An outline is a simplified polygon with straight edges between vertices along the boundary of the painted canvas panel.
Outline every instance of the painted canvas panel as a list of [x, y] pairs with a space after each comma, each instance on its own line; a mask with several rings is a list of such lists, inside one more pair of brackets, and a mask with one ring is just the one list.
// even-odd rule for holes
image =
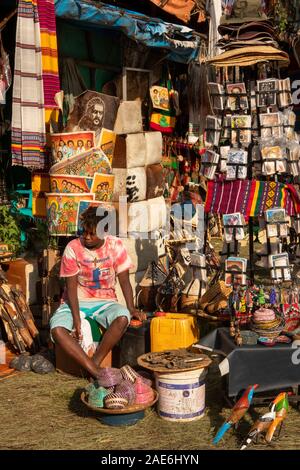
[[114, 175], [109, 175], [97, 173], [94, 175], [91, 192], [95, 195], [95, 200], [102, 201], [111, 201], [112, 199], [114, 187]]
[[65, 161], [56, 164], [52, 166], [50, 170], [50, 174], [64, 174], [82, 176], [93, 177], [95, 173], [100, 172], [98, 173], [109, 174], [112, 172], [111, 167], [109, 160], [105, 154], [99, 149], [93, 149], [80, 155], [76, 155], [72, 157]]
[[48, 227], [50, 235], [55, 236], [71, 236], [76, 234], [77, 226], [77, 215], [78, 205], [80, 200], [91, 201], [93, 200], [93, 194], [87, 194], [78, 193], [74, 194], [68, 194], [46, 193], [47, 201], [47, 209]]
[[50, 175], [50, 185], [51, 189], [50, 189], [52, 193], [90, 193], [93, 179], [86, 177], [82, 176], [60, 175]]
[[169, 110], [170, 108], [169, 95], [168, 89], [166, 87], [156, 86], [152, 86], [150, 89], [150, 95], [153, 107], [157, 109], [165, 110]]
[[33, 193], [32, 204], [32, 213], [34, 217], [46, 218], [47, 216], [46, 202], [46, 198], [45, 193], [39, 192], [41, 193], [36, 192], [38, 193]]
[[31, 180], [31, 188], [33, 192], [49, 192], [50, 190], [50, 179], [48, 174], [40, 173], [32, 173]]
[[113, 204], [106, 203], [102, 201], [96, 201], [80, 200], [78, 204], [77, 215], [76, 227], [76, 231], [79, 232], [82, 230], [80, 218], [82, 213], [87, 209], [90, 207], [101, 207], [105, 210], [112, 211], [116, 210], [115, 209]]
[[88, 131], [90, 132], [82, 132], [60, 133], [51, 134], [50, 137], [51, 141], [51, 145], [52, 163], [54, 164], [67, 159], [76, 155], [82, 154], [95, 146], [95, 136], [94, 132]]
[[112, 162], [113, 154], [115, 146], [116, 139], [116, 135], [113, 131], [106, 129], [103, 128], [101, 132], [99, 144], [100, 149], [102, 150], [109, 160], [111, 164]]
[[98, 148], [100, 135], [102, 128], [113, 130], [120, 101], [119, 98], [112, 96], [88, 90], [75, 98], [74, 106], [72, 111], [69, 116], [66, 128], [67, 131], [95, 131], [95, 143]]
[[50, 175], [43, 173], [33, 173], [31, 178], [32, 198], [32, 213], [34, 217], [46, 218], [47, 213], [46, 208], [46, 198], [45, 193], [50, 192]]

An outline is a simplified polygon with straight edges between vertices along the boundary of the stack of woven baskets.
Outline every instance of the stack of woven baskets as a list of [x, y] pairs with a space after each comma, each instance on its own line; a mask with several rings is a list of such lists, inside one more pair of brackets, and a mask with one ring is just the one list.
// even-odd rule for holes
[[100, 408], [117, 409], [122, 409], [135, 404], [147, 404], [154, 400], [154, 390], [151, 388], [152, 382], [136, 373], [128, 364], [120, 369], [114, 368], [105, 368], [101, 369], [99, 378], [94, 383], [90, 384], [85, 388], [88, 395], [88, 403], [92, 406]]
[[218, 311], [222, 310], [227, 308], [228, 303], [228, 299], [232, 291], [231, 287], [226, 286], [224, 281], [219, 280], [209, 288], [201, 298], [199, 303], [201, 310], [212, 316], [214, 313], [217, 318], [218, 315]]
[[275, 314], [274, 310], [262, 307], [254, 312], [253, 318], [251, 322], [251, 329], [261, 337], [265, 337], [274, 340], [280, 335], [284, 328], [284, 323], [283, 319]]

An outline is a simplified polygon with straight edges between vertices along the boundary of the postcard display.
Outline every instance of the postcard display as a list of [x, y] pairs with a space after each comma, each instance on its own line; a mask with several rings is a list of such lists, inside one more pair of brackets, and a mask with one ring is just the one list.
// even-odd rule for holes
[[[273, 78], [266, 78], [266, 66], [256, 66], [256, 72], [236, 67], [234, 68], [231, 82], [223, 81], [224, 85], [217, 83], [209, 83], [209, 89], [214, 115], [207, 116], [205, 145], [206, 150], [201, 163], [201, 174], [209, 180], [217, 181], [250, 180], [274, 181], [280, 183], [291, 183], [299, 176], [300, 162], [299, 164], [300, 148], [298, 137], [294, 130], [295, 116], [291, 106], [292, 102], [289, 77], [285, 79]], [[260, 254], [260, 265], [270, 269], [270, 275], [273, 282], [291, 281], [291, 270], [288, 253], [283, 250], [289, 231], [289, 225], [292, 225], [300, 240], [300, 229], [299, 216], [294, 217], [291, 222], [284, 208], [270, 205], [270, 209], [264, 211], [264, 217], [259, 218], [260, 227], [265, 229], [266, 241]], [[223, 249], [221, 253], [225, 262], [225, 283], [229, 286], [246, 286], [247, 259], [239, 257], [240, 242], [245, 236], [245, 221], [236, 203], [236, 213], [223, 214], [224, 238]], [[248, 225], [249, 231], [249, 263], [251, 281], [254, 282], [253, 219], [249, 217]], [[242, 72], [247, 80], [241, 80]], [[300, 255], [299, 246], [296, 253]], [[237, 198], [235, 193], [230, 197]], [[257, 76], [262, 79], [256, 80]]]

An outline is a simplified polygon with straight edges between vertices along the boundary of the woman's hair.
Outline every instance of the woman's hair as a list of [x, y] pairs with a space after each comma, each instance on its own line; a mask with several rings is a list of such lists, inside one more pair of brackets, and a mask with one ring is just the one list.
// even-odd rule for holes
[[103, 214], [99, 215], [97, 215], [97, 211], [98, 207], [92, 206], [90, 207], [89, 207], [82, 213], [80, 217], [81, 225], [83, 229], [93, 230], [96, 229], [98, 223], [104, 218], [108, 216], [108, 211], [106, 210], [103, 211]]

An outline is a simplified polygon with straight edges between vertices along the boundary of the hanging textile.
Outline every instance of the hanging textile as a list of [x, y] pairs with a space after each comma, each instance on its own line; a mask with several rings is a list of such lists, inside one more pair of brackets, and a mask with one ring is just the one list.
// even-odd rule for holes
[[205, 212], [224, 214], [239, 212], [243, 214], [246, 220], [251, 216], [263, 216], [265, 210], [277, 207], [285, 208], [288, 215], [294, 215], [299, 212], [300, 204], [299, 196], [292, 185], [273, 182], [268, 182], [251, 180], [237, 180], [233, 181], [217, 181], [219, 182], [209, 181], [205, 205]]
[[31, 169], [43, 169], [45, 166], [45, 144], [46, 138], [45, 131], [44, 98], [42, 75], [42, 59], [40, 39], [40, 28], [38, 15], [37, 0], [20, 0], [18, 5], [16, 39], [15, 62], [13, 92], [12, 125], [12, 165], [18, 165], [25, 166]]
[[56, 34], [56, 24], [54, 0], [37, 0], [38, 11], [40, 26], [42, 57], [42, 69], [44, 93], [45, 117], [46, 124], [49, 123], [51, 117], [53, 121], [57, 121], [58, 117], [58, 107], [54, 99], [55, 94], [60, 91], [60, 87], [58, 69], [57, 39]]
[[65, 59], [60, 59], [59, 63], [61, 82], [61, 88], [64, 92], [63, 111], [63, 124], [65, 128], [69, 115], [72, 111], [74, 107], [75, 102], [75, 98], [83, 93], [87, 88], [75, 62], [74, 58], [63, 58]]

